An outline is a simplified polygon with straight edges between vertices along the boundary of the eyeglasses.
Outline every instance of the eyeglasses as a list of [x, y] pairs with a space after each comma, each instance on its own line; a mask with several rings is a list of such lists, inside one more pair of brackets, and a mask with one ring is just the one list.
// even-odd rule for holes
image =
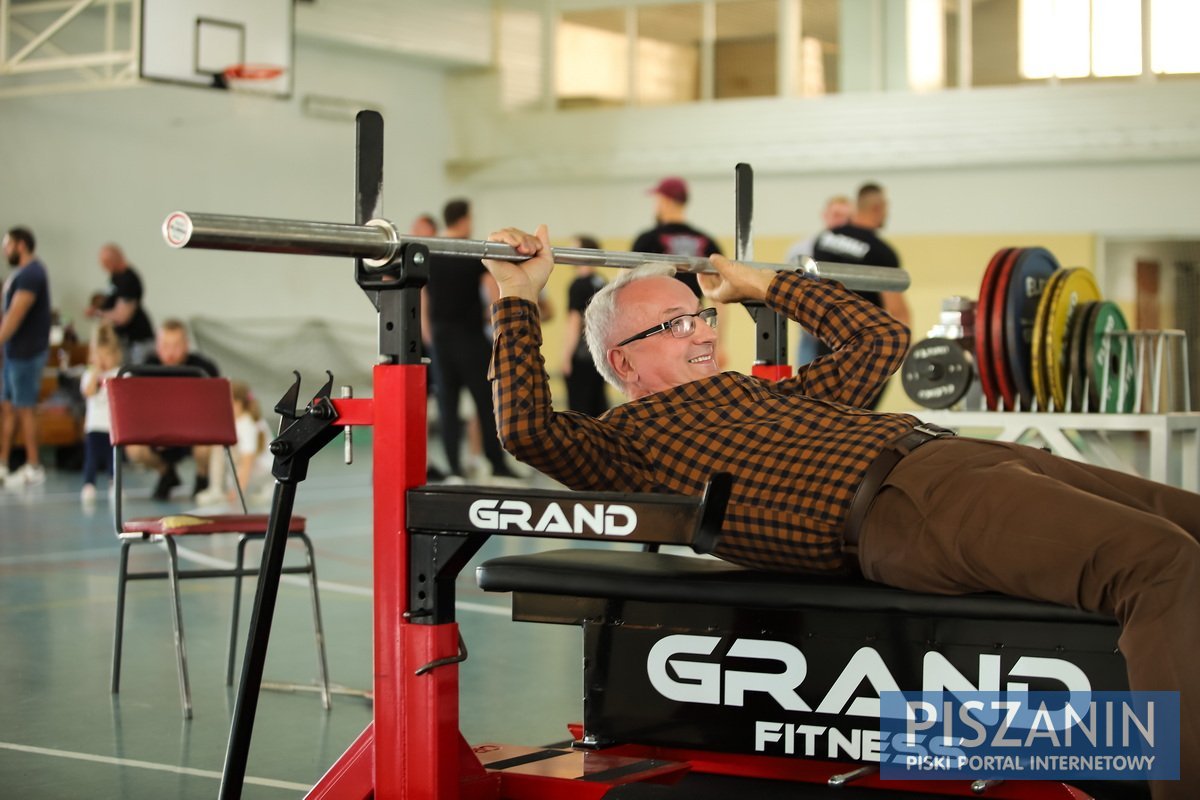
[[706, 308], [696, 313], [681, 315], [636, 334], [616, 344], [615, 347], [620, 347], [641, 339], [669, 330], [675, 338], [685, 338], [692, 335], [696, 328], [696, 319], [698, 318], [706, 323], [714, 330], [717, 326], [717, 310], [713, 308]]

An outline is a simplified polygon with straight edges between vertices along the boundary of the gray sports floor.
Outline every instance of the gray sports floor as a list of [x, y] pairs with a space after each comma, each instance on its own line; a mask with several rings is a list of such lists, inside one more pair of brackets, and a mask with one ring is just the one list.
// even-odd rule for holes
[[[121, 692], [109, 692], [118, 551], [106, 495], [90, 511], [80, 506], [80, 473], [49, 469], [46, 485], [18, 491], [0, 490], [0, 798], [212, 798], [217, 795], [234, 694], [223, 682], [233, 583], [227, 579], [183, 581], [182, 600], [195, 718], [182, 720], [166, 581], [136, 581], [129, 588]], [[354, 466], [341, 464], [341, 446], [331, 445], [316, 461], [296, 500], [315, 545], [332, 682], [358, 694], [335, 695], [332, 712], [323, 711], [316, 693], [266, 691], [261, 698], [247, 773], [246, 798], [300, 798], [371, 720], [371, 705], [360, 693], [371, 685], [370, 457], [368, 436], [357, 438]], [[580, 718], [580, 633], [573, 628], [512, 623], [507, 596], [484, 595], [473, 584], [473, 566], [465, 571], [459, 587], [459, 619], [471, 656], [461, 669], [463, 731], [469, 742], [496, 741], [536, 745], [568, 739], [564, 723]], [[314, 685], [317, 669], [307, 586], [290, 577], [281, 590], [264, 681]], [[151, 475], [134, 473], [126, 496], [131, 516], [180, 511], [192, 506], [182, 494], [167, 505], [150, 501]], [[183, 541], [185, 559], [195, 565], [232, 562], [234, 536]], [[494, 539], [475, 560], [542, 546], [526, 541]], [[155, 545], [134, 548], [133, 564], [160, 569], [166, 558]], [[244, 588], [242, 636], [253, 595], [253, 583]]]

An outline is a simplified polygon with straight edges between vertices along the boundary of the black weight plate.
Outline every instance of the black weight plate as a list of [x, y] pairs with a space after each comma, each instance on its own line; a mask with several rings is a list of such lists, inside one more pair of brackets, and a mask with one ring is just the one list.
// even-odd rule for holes
[[1068, 386], [1069, 412], [1084, 412], [1084, 401], [1087, 378], [1087, 363], [1086, 344], [1092, 316], [1098, 304], [1097, 302], [1085, 302], [1075, 312], [1071, 319], [1068, 337]]
[[1004, 347], [1009, 373], [1023, 410], [1031, 410], [1035, 397], [1032, 376], [1032, 358], [1031, 345], [1040, 297], [1052, 274], [1059, 269], [1059, 264], [1052, 254], [1043, 247], [1025, 248], [1014, 265], [1007, 289], [1004, 313]]
[[942, 338], [931, 338], [922, 341], [913, 347], [905, 361], [902, 370], [902, 384], [910, 399], [924, 407], [934, 409], [948, 408], [959, 402], [968, 391], [975, 373], [974, 360], [971, 355], [958, 341]]

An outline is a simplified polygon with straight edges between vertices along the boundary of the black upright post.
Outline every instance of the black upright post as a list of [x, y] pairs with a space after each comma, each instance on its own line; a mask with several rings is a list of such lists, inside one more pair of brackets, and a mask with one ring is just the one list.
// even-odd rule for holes
[[[747, 302], [746, 307], [754, 320], [756, 328], [755, 365], [781, 366], [787, 364], [787, 320], [781, 315], [772, 311], [762, 304]], [[753, 207], [753, 171], [750, 164], [740, 163], [735, 166], [735, 260], [753, 260], [752, 231]]]
[[233, 712], [233, 718], [219, 793], [220, 800], [235, 800], [241, 797], [257, 704], [278, 591], [296, 491], [296, 484], [276, 482], [256, 591], [242, 671]]

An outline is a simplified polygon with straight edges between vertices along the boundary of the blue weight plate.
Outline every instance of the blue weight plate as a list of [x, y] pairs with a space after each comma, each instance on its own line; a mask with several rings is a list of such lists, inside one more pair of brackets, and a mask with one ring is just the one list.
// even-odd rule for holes
[[1043, 248], [1024, 248], [1014, 264], [1004, 300], [1004, 353], [1007, 360], [1008, 370], [1020, 400], [1022, 409], [1028, 410], [1032, 408], [1035, 395], [1032, 377], [1032, 362], [1031, 345], [1039, 301], [1050, 276], [1059, 269], [1059, 264], [1051, 253]]

